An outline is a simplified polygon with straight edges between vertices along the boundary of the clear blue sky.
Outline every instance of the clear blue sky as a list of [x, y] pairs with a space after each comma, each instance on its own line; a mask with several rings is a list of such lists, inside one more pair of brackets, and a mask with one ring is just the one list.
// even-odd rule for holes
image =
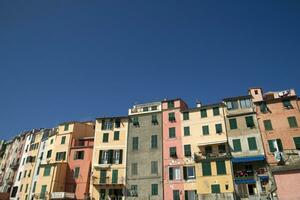
[[140, 1], [93, 1], [58, 0], [40, 1], [17, 1], [2, 0], [0, 6], [0, 138], [7, 139], [24, 130], [42, 127], [53, 127], [62, 121], [81, 120], [89, 120], [99, 116], [126, 115], [129, 107], [135, 103], [160, 100], [165, 98], [182, 97], [192, 108], [197, 98], [205, 104], [218, 102], [225, 97], [246, 94], [248, 87], [260, 86], [267, 90], [281, 90], [287, 88], [295, 88], [300, 94], [300, 1], [267, 1], [173, 1]]

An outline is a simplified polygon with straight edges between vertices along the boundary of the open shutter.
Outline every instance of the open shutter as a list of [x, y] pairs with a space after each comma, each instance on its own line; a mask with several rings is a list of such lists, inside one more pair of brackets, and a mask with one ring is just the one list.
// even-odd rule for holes
[[99, 159], [98, 164], [103, 164], [102, 161], [102, 157], [103, 151], [101, 149], [99, 152]]
[[109, 150], [108, 153], [108, 163], [112, 164], [113, 162], [113, 150]]
[[268, 140], [269, 148], [270, 152], [275, 152], [276, 150], [274, 143], [274, 140]]
[[187, 180], [187, 167], [183, 167], [183, 170], [184, 180]]
[[118, 150], [120, 151], [119, 160], [119, 164], [122, 164], [123, 154], [123, 150]]
[[283, 147], [282, 143], [280, 139], [276, 139], [277, 144], [278, 148], [278, 149], [281, 153], [283, 151]]
[[173, 168], [171, 166], [169, 169], [169, 180], [173, 180], [173, 176], [174, 176], [173, 172]]

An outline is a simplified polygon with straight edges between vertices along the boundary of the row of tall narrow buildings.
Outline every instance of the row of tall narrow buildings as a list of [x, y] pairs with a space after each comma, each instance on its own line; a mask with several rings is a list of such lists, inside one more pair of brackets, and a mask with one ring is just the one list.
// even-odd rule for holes
[[277, 92], [264, 92], [259, 88], [250, 88], [248, 95], [226, 98], [219, 103], [208, 105], [198, 104], [192, 109], [181, 99], [174, 99], [135, 105], [131, 108], [126, 116], [103, 117], [87, 122], [69, 122], [63, 123], [52, 129], [37, 129], [23, 133], [9, 141], [0, 142], [0, 195], [0, 199], [24, 200], [47, 199], [136, 200], [177, 200], [224, 199], [300, 199], [300, 131], [299, 127], [300, 117], [300, 100], [293, 89]]

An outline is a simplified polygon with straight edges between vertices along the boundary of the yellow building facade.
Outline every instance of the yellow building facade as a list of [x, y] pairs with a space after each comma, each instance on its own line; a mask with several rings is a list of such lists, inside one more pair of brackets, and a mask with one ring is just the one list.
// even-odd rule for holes
[[[184, 154], [188, 156], [190, 151], [191, 157], [186, 157], [184, 163], [185, 166], [190, 166], [194, 167], [194, 179], [185, 181], [184, 188], [185, 191], [196, 191], [199, 198], [203, 198], [217, 195], [221, 197], [225, 197], [230, 199], [233, 198], [234, 186], [233, 187], [232, 169], [230, 159], [230, 155], [227, 140], [226, 127], [224, 117], [224, 108], [223, 104], [215, 104], [204, 106], [197, 105], [197, 108], [189, 109], [182, 112], [182, 137]], [[192, 170], [183, 173], [193, 174]], [[194, 195], [190, 192], [185, 195], [192, 195], [191, 198]]]
[[90, 192], [92, 199], [105, 199], [109, 198], [118, 199], [124, 199], [125, 184], [126, 178], [126, 154], [127, 144], [128, 122], [128, 117], [115, 117], [113, 118], [100, 118], [96, 119], [95, 134], [92, 167], [92, 175], [90, 188]]

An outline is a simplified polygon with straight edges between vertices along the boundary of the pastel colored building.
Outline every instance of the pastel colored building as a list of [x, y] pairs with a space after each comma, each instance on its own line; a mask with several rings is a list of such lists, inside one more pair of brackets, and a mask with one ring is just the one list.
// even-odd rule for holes
[[97, 118], [96, 123], [92, 167], [92, 173], [90, 190], [90, 194], [92, 199], [98, 199], [102, 200], [111, 199], [117, 200], [121, 199], [125, 199], [126, 189], [126, 171], [127, 147], [128, 125], [128, 117], [106, 117], [104, 118]]
[[84, 138], [73, 139], [70, 151], [70, 155], [68, 161], [69, 166], [67, 171], [66, 190], [67, 193], [75, 193], [75, 199], [83, 200], [89, 198], [89, 191], [91, 171], [92, 159], [93, 151], [94, 137], [82, 137]]
[[292, 89], [275, 92], [270, 92], [264, 93], [261, 88], [251, 88], [249, 91], [253, 98], [256, 108], [260, 130], [268, 163], [271, 167], [272, 172], [274, 176], [277, 187], [274, 186], [273, 192], [276, 192], [279, 199], [300, 199], [300, 194], [298, 190], [300, 186], [300, 142], [300, 130], [299, 126], [300, 120], [299, 99], [294, 89]]
[[235, 188], [237, 198], [250, 199], [259, 199], [264, 198], [268, 195], [269, 189], [269, 181], [270, 175], [265, 160], [265, 156], [259, 128], [255, 111], [255, 107], [252, 101], [252, 95], [246, 95], [244, 96], [233, 97], [224, 99], [226, 107], [225, 111], [228, 140], [231, 149], [233, 168]]
[[169, 100], [162, 101], [162, 110], [163, 132], [163, 172], [164, 176], [163, 178], [164, 200], [180, 200], [184, 199], [184, 185], [183, 174], [184, 158], [182, 138], [182, 128], [181, 111], [187, 109], [188, 107], [185, 102], [180, 99], [175, 99]]
[[202, 106], [199, 102], [196, 108], [188, 109], [182, 111], [182, 143], [184, 151], [184, 180], [185, 200], [204, 199], [208, 198], [233, 199], [233, 194], [234, 190], [229, 148], [227, 141], [226, 127], [224, 117], [223, 103]]
[[129, 109], [129, 114], [130, 120], [128, 132], [127, 157], [126, 167], [127, 171], [126, 175], [127, 195], [126, 199], [135, 200], [142, 200], [146, 199], [157, 200], [163, 199], [162, 167], [162, 126], [163, 126], [161, 110], [161, 102], [153, 102], [133, 106], [133, 108]]

